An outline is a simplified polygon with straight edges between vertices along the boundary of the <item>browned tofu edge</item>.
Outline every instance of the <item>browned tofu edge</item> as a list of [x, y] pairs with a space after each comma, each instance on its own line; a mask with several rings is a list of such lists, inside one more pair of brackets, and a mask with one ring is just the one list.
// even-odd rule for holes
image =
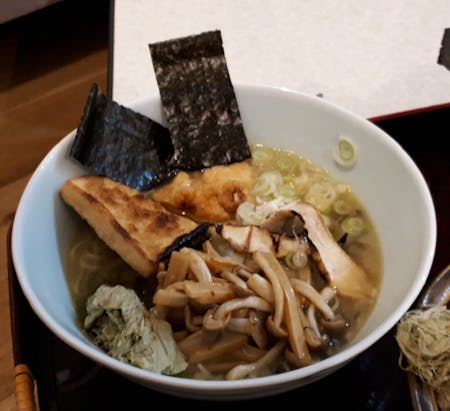
[[140, 246], [116, 220], [111, 213], [103, 204], [90, 194], [79, 187], [70, 180], [67, 180], [64, 184], [60, 192], [62, 199], [76, 211], [95, 231], [99, 237], [112, 249], [120, 255], [123, 259], [127, 263], [140, 274], [146, 277], [155, 272], [157, 267], [157, 262], [150, 258]]

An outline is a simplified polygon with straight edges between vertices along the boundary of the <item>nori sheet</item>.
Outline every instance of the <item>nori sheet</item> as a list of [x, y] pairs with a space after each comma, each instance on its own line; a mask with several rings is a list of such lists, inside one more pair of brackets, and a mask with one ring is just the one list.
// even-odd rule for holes
[[158, 257], [158, 262], [164, 261], [170, 258], [172, 252], [177, 251], [185, 247], [200, 249], [202, 245], [205, 241], [209, 240], [211, 236], [208, 230], [212, 225], [212, 223], [206, 222], [200, 225], [190, 232], [179, 237], [172, 242]]
[[167, 161], [173, 154], [173, 147], [171, 142], [169, 130], [150, 119], [109, 99], [100, 91], [98, 86], [94, 84], [91, 89], [75, 139], [71, 148], [70, 155], [92, 172], [105, 176], [141, 191], [148, 190], [170, 179], [176, 173], [168, 169]]
[[196, 170], [221, 164], [227, 164], [251, 158], [251, 154], [242, 124], [238, 105], [229, 74], [222, 45], [221, 31], [211, 31], [196, 35], [150, 44], [149, 46], [164, 111], [174, 147], [174, 155], [169, 163], [169, 167], [187, 170]]

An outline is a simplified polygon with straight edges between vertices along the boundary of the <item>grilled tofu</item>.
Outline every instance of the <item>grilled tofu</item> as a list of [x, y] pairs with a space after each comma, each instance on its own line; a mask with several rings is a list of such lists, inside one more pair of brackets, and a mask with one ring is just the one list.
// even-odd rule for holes
[[63, 186], [60, 193], [63, 200], [91, 225], [98, 235], [109, 247], [115, 251], [134, 269], [143, 276], [148, 276], [156, 271], [158, 262], [158, 256], [178, 237], [191, 231], [197, 227], [196, 223], [189, 219], [168, 211], [162, 205], [150, 198], [146, 197], [137, 191], [122, 184], [105, 177], [95, 176], [85, 176], [68, 180]]
[[237, 207], [249, 198], [256, 179], [255, 173], [249, 162], [240, 162], [225, 166], [216, 166], [208, 168], [201, 172], [195, 172], [189, 173], [181, 172], [170, 182], [154, 191], [152, 197], [157, 201], [170, 208], [178, 210], [199, 221], [224, 222], [234, 219]]

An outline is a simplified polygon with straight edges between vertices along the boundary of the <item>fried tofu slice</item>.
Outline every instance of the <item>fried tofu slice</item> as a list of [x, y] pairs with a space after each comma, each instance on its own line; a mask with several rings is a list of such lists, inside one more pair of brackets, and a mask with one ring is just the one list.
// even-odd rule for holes
[[67, 180], [63, 186], [60, 193], [63, 200], [75, 210], [95, 230], [97, 234], [109, 247], [115, 251], [134, 269], [143, 276], [148, 276], [156, 271], [158, 263], [158, 256], [178, 237], [191, 231], [197, 227], [196, 223], [189, 219], [166, 210], [161, 204], [131, 188], [105, 177], [95, 176], [85, 176]]
[[251, 197], [250, 193], [255, 183], [256, 177], [255, 172], [248, 161], [244, 161], [225, 166], [215, 166], [199, 172], [181, 172], [169, 183], [153, 191], [152, 198], [168, 207], [182, 212], [198, 221], [223, 222], [234, 219], [236, 210], [239, 205]]

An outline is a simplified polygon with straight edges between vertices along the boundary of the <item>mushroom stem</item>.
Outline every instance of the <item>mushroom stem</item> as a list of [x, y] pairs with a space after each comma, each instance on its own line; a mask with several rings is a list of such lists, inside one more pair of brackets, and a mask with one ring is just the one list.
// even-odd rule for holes
[[311, 357], [307, 347], [306, 340], [303, 329], [303, 326], [299, 312], [300, 308], [298, 305], [294, 290], [284, 269], [274, 255], [270, 253], [256, 252], [253, 255], [255, 261], [269, 278], [277, 278], [282, 288], [285, 299], [285, 313], [284, 318], [288, 331], [290, 344], [295, 354], [301, 362], [307, 364], [311, 362]]
[[334, 313], [332, 309], [328, 305], [326, 301], [316, 289], [309, 284], [302, 280], [294, 278], [291, 278], [291, 282], [295, 291], [305, 297], [313, 304], [314, 304], [327, 320], [334, 320]]
[[367, 298], [373, 298], [376, 292], [374, 287], [370, 283], [364, 270], [350, 258], [334, 238], [326, 226], [320, 213], [317, 209], [306, 203], [297, 202], [289, 208], [301, 216], [305, 224], [308, 233], [308, 237], [319, 253], [321, 261], [329, 279], [341, 294], [350, 298], [358, 299]]
[[252, 374], [257, 375], [265, 368], [271, 365], [281, 354], [286, 344], [286, 340], [280, 340], [265, 354], [260, 359], [253, 363], [239, 365], [234, 367], [227, 373], [226, 378], [228, 380], [233, 380], [245, 378]]

